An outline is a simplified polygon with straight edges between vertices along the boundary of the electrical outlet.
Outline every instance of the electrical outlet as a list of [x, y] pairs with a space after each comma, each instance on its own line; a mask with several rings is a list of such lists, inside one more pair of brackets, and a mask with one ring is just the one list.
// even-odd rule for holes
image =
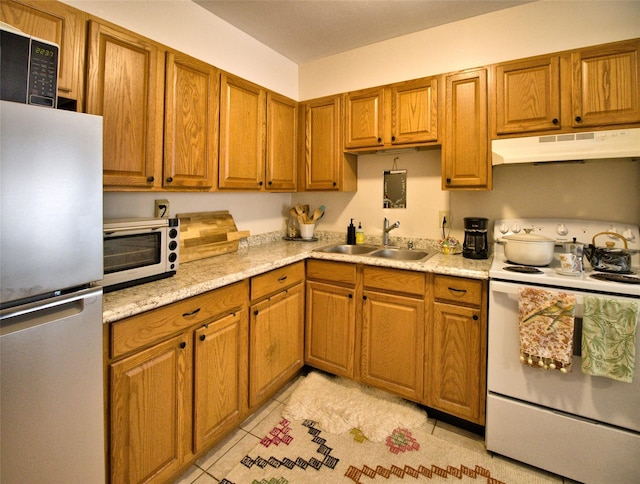
[[154, 201], [154, 216], [157, 218], [169, 218], [170, 208], [169, 201], [165, 199], [158, 199]]
[[449, 210], [441, 210], [438, 215], [439, 219], [438, 222], [438, 226], [441, 228], [451, 228], [451, 214]]

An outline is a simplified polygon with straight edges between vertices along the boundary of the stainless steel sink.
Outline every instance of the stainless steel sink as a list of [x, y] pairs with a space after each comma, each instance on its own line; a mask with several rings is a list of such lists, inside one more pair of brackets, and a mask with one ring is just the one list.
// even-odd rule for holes
[[336, 244], [314, 250], [318, 252], [334, 254], [358, 255], [401, 261], [425, 261], [436, 252], [417, 249], [407, 249], [396, 247], [384, 247], [369, 245], [358, 245]]
[[379, 247], [368, 245], [355, 245], [339, 244], [317, 249], [315, 249], [319, 252], [339, 254], [356, 255], [360, 255], [367, 254], [376, 250]]
[[432, 256], [435, 252], [431, 252], [422, 250], [414, 250], [399, 248], [383, 248], [369, 254], [369, 256], [394, 260], [409, 261], [418, 261], [425, 260]]

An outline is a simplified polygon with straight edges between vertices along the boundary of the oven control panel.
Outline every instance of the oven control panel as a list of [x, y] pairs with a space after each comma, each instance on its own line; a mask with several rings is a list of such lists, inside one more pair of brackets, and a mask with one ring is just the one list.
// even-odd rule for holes
[[503, 219], [494, 221], [494, 240], [500, 242], [503, 236], [528, 232], [554, 239], [557, 245], [562, 245], [567, 242], [575, 241], [581, 243], [605, 247], [612, 243], [615, 248], [624, 248], [625, 244], [627, 249], [640, 250], [640, 231], [637, 225], [618, 222], [599, 221], [575, 219]]

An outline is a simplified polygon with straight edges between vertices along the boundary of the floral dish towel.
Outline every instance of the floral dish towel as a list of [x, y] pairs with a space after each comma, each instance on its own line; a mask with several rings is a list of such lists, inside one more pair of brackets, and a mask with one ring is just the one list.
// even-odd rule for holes
[[617, 299], [608, 297], [585, 296], [582, 335], [582, 372], [594, 376], [605, 377], [628, 383], [632, 382], [635, 363], [636, 332], [639, 308], [639, 301]]

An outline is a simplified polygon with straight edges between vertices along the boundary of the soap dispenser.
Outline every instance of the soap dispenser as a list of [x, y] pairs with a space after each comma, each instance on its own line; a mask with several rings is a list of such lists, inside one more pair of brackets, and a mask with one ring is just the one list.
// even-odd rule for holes
[[347, 228], [347, 244], [350, 245], [355, 245], [356, 243], [356, 228], [353, 223], [353, 219], [351, 219], [351, 221], [348, 227]]
[[364, 244], [365, 240], [365, 238], [364, 231], [362, 227], [361, 223], [360, 221], [357, 229], [355, 238], [356, 244]]

